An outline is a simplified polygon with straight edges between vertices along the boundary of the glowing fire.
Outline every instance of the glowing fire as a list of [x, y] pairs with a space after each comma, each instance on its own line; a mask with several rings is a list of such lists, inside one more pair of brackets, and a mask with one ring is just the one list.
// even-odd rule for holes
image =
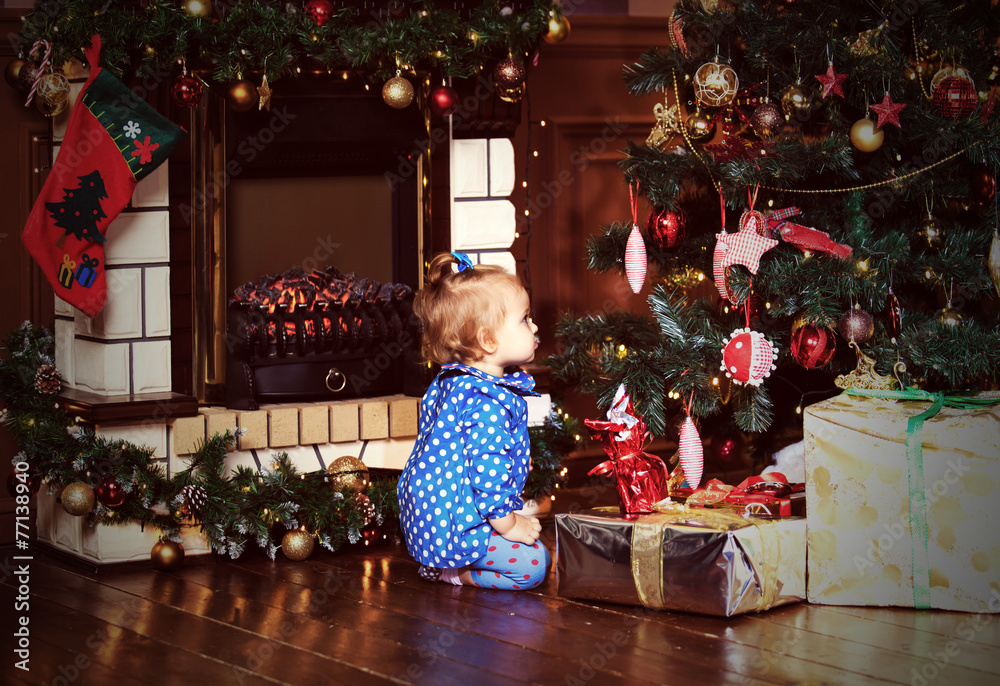
[[[295, 337], [298, 317], [287, 317], [297, 310], [304, 310], [308, 313], [332, 313], [332, 316], [311, 316], [302, 320], [304, 337], [311, 340], [315, 337], [317, 321], [326, 337], [332, 334], [331, 326], [338, 325], [344, 335], [350, 333], [349, 318], [345, 317], [350, 309], [349, 305], [358, 305], [379, 302], [387, 303], [400, 299], [412, 291], [408, 286], [389, 283], [383, 284], [369, 279], [356, 277], [352, 272], [344, 276], [334, 267], [327, 267], [324, 271], [314, 270], [308, 274], [298, 267], [276, 276], [263, 276], [256, 282], [248, 282], [234, 291], [229, 303], [248, 303], [254, 305], [258, 312], [270, 314], [283, 313], [284, 317], [268, 318], [266, 323], [268, 340], [276, 340], [278, 320], [283, 324], [286, 340]], [[361, 316], [351, 315], [356, 326], [361, 326]]]

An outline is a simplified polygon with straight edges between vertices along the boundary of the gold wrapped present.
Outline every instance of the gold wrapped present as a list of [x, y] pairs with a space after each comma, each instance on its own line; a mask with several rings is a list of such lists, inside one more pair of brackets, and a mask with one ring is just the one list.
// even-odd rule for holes
[[671, 511], [622, 518], [616, 508], [599, 508], [580, 513], [556, 515], [558, 594], [567, 597], [723, 616], [759, 611], [805, 598], [805, 518], [763, 519], [743, 516], [730, 512], [674, 505]]
[[815, 603], [841, 605], [898, 606], [982, 612], [1000, 612], [1000, 468], [1000, 404], [1000, 394], [981, 394], [975, 397], [947, 396], [915, 390], [889, 391], [854, 389], [806, 408], [804, 422], [808, 543], [808, 600]]

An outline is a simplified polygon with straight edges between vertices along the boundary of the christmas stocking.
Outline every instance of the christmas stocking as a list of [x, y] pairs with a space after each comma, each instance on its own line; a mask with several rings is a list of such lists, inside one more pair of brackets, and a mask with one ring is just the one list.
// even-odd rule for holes
[[92, 71], [77, 99], [70, 115], [64, 139], [50, 173], [30, 214], [22, 236], [25, 246], [40, 266], [58, 296], [93, 317], [103, 309], [106, 297], [104, 246], [108, 227], [129, 201], [136, 184], [165, 160], [186, 133], [159, 114], [112, 75], [99, 67], [101, 37], [94, 35], [91, 48], [84, 50]]

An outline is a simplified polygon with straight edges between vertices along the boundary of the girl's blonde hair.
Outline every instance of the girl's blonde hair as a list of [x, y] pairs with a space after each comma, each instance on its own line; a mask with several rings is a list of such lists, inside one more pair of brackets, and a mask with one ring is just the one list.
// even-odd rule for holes
[[457, 273], [452, 267], [460, 262], [450, 254], [444, 253], [434, 257], [430, 264], [424, 288], [416, 295], [413, 307], [423, 326], [422, 353], [426, 360], [441, 364], [452, 362], [468, 363], [480, 360], [486, 355], [480, 339], [481, 332], [489, 339], [494, 338], [507, 314], [503, 294], [510, 291], [518, 292], [525, 290], [519, 279], [499, 266], [479, 265]]

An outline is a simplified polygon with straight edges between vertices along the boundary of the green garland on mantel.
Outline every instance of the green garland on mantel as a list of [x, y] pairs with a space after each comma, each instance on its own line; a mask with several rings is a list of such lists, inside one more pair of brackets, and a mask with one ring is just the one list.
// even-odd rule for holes
[[39, 0], [25, 17], [19, 40], [24, 59], [38, 38], [47, 40], [52, 46], [51, 64], [60, 65], [73, 59], [85, 64], [83, 49], [94, 33], [102, 35], [102, 65], [120, 78], [129, 67], [141, 73], [162, 73], [183, 59], [191, 67], [212, 73], [215, 80], [224, 84], [251, 73], [266, 74], [270, 81], [297, 74], [304, 65], [317, 65], [328, 70], [349, 69], [375, 81], [390, 78], [401, 68], [404, 72], [470, 78], [491, 61], [528, 53], [549, 30], [549, 16], [561, 17], [561, 9], [550, 0], [536, 0], [516, 11], [509, 2], [485, 2], [463, 15], [449, 7], [454, 3], [396, 2], [381, 13], [356, 7], [336, 8], [321, 27], [307, 13], [301, 0], [245, 0], [234, 3], [218, 3], [215, 14], [206, 18], [190, 15], [192, 0], [110, 3], [103, 0]]
[[[256, 470], [240, 465], [228, 476], [224, 476], [226, 452], [236, 444], [237, 432], [227, 432], [209, 437], [189, 459], [187, 468], [167, 479], [162, 465], [151, 448], [100, 436], [68, 415], [58, 402], [53, 339], [51, 332], [27, 321], [6, 336], [6, 355], [0, 357], [0, 396], [5, 404], [0, 417], [20, 449], [11, 464], [27, 463], [26, 479], [44, 480], [52, 491], [79, 481], [97, 490], [109, 480], [126, 495], [122, 503], [110, 508], [98, 500], [86, 517], [91, 525], [149, 525], [161, 530], [161, 538], [179, 542], [182, 527], [200, 527], [214, 551], [237, 559], [252, 540], [273, 560], [285, 531], [300, 528], [315, 534], [319, 543], [330, 551], [365, 538], [366, 531], [398, 529], [397, 479], [375, 476], [361, 495], [350, 488], [338, 489], [326, 471], [299, 473], [284, 451], [274, 455], [272, 463]], [[562, 458], [578, 444], [574, 420], [554, 409], [543, 425], [529, 429], [536, 457], [525, 497], [541, 498], [563, 482]]]

